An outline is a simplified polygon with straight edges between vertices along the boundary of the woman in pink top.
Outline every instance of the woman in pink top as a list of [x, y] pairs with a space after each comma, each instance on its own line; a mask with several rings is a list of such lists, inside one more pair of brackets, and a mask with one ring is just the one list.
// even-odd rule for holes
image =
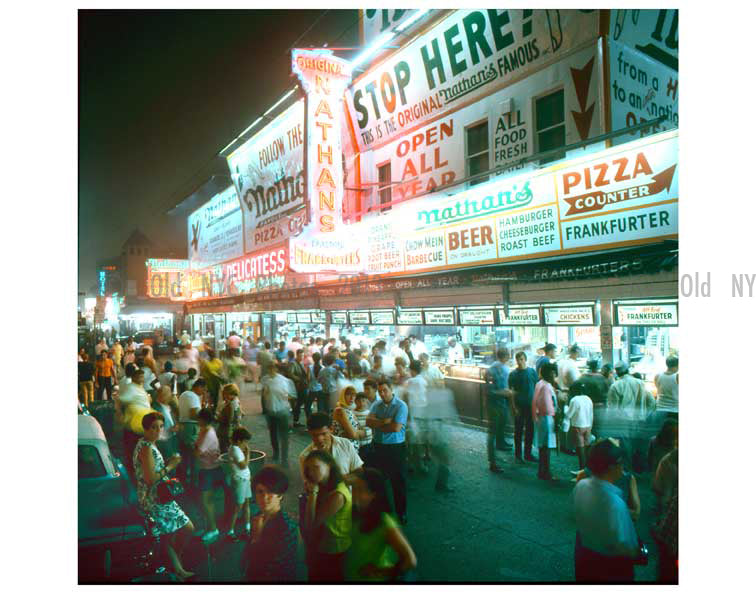
[[539, 463], [538, 478], [545, 480], [555, 480], [550, 473], [550, 448], [556, 448], [556, 441], [554, 424], [555, 406], [556, 399], [554, 386], [557, 373], [557, 366], [551, 363], [545, 363], [541, 366], [540, 373], [542, 379], [536, 384], [532, 404], [532, 411], [535, 427], [535, 440], [539, 450]]

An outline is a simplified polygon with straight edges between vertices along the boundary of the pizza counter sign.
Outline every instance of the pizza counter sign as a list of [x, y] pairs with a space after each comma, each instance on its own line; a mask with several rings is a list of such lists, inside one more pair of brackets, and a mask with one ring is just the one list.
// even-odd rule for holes
[[541, 326], [541, 311], [539, 307], [531, 308], [510, 308], [507, 314], [502, 307], [498, 309], [499, 325], [504, 326]]
[[458, 312], [460, 325], [485, 326], [490, 326], [494, 325], [494, 309], [482, 309], [468, 310], [460, 309]]
[[455, 317], [453, 309], [448, 309], [446, 310], [424, 310], [425, 325], [455, 325]]
[[578, 326], [582, 325], [591, 326], [595, 325], [594, 314], [595, 307], [591, 304], [586, 306], [556, 307], [550, 307], [546, 306], [543, 308], [544, 316], [544, 321], [546, 326]]
[[678, 326], [678, 311], [677, 304], [673, 303], [667, 304], [650, 304], [626, 305], [618, 304], [615, 306], [616, 316], [616, 325], [621, 326]]

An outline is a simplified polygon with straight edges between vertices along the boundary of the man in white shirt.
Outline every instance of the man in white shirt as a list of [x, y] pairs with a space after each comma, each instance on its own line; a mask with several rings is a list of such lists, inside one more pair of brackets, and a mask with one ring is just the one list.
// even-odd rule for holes
[[199, 432], [199, 428], [197, 420], [202, 400], [207, 394], [206, 382], [204, 378], [199, 378], [194, 383], [191, 390], [183, 392], [178, 399], [180, 429], [179, 430], [179, 447], [182, 459], [186, 460], [186, 465], [182, 464], [185, 475], [183, 479], [187, 480], [186, 474], [191, 473], [193, 480], [197, 475], [194, 456], [194, 446]]
[[614, 483], [623, 475], [622, 450], [609, 440], [601, 440], [592, 447], [587, 464], [592, 476], [578, 482], [574, 490], [574, 505], [577, 534], [575, 549], [575, 565], [576, 581], [580, 583], [623, 583], [632, 582], [634, 578], [634, 561], [639, 555], [639, 541], [629, 510], [622, 496], [622, 492]]
[[363, 462], [359, 456], [355, 447], [350, 440], [332, 435], [330, 428], [332, 419], [325, 413], [318, 412], [312, 414], [307, 421], [307, 429], [313, 442], [302, 451], [299, 457], [300, 469], [304, 480], [304, 460], [310, 452], [316, 449], [326, 452], [332, 456], [345, 479], [355, 471], [363, 466]]
[[445, 386], [444, 379], [445, 377], [441, 371], [435, 366], [430, 364], [430, 358], [427, 352], [421, 354], [419, 357], [422, 367], [421, 375], [424, 377], [430, 388], [444, 388]]
[[462, 363], [464, 360], [464, 349], [461, 345], [457, 343], [456, 338], [452, 337], [448, 339], [449, 348], [448, 349], [448, 363], [453, 364]]
[[571, 386], [580, 376], [580, 372], [577, 364], [577, 360], [580, 355], [580, 348], [575, 344], [574, 344], [568, 348], [568, 357], [558, 362], [559, 382], [563, 389], [568, 390]]
[[410, 345], [410, 349], [412, 353], [414, 358], [419, 360], [421, 355], [427, 353], [427, 348], [423, 341], [419, 340], [416, 335], [410, 333], [409, 337]]

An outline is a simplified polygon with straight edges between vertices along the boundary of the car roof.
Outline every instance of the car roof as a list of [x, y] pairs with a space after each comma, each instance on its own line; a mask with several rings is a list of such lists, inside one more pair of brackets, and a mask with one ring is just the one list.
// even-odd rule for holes
[[86, 415], [78, 415], [78, 440], [101, 440], [107, 442], [103, 429], [94, 417]]

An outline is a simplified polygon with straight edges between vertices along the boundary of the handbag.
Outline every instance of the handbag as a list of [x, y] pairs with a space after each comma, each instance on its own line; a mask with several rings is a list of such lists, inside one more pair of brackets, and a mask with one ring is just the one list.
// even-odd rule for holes
[[176, 497], [182, 495], [184, 492], [184, 488], [180, 481], [176, 478], [171, 478], [159, 482], [157, 487], [156, 494], [158, 503], [162, 504], [166, 504], [174, 501]]

